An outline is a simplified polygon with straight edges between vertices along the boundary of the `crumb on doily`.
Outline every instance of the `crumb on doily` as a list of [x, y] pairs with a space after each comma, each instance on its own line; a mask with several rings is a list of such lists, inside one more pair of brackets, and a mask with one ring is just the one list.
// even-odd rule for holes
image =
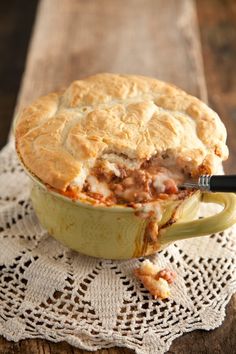
[[142, 262], [140, 267], [135, 269], [134, 272], [135, 276], [139, 279], [147, 290], [153, 295], [155, 299], [159, 298], [160, 299], [167, 299], [170, 295], [170, 286], [174, 281], [176, 277], [176, 273], [168, 269], [161, 269], [155, 264], [148, 260]]

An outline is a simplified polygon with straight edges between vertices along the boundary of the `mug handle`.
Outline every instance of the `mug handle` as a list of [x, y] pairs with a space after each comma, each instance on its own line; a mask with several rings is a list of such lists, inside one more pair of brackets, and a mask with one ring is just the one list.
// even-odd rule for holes
[[215, 215], [201, 219], [191, 221], [187, 222], [176, 222], [171, 225], [160, 231], [158, 239], [161, 245], [163, 245], [180, 240], [185, 239], [196, 237], [205, 236], [219, 232], [224, 230], [236, 223], [236, 195], [233, 193], [212, 193], [206, 192], [202, 194], [201, 202], [210, 203], [214, 203], [219, 204], [224, 206], [223, 210]]

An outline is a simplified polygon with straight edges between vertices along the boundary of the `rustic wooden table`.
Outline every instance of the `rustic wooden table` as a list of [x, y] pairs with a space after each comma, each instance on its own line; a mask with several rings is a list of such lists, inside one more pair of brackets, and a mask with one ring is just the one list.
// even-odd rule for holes
[[[153, 76], [175, 83], [189, 92], [207, 101], [207, 91], [209, 104], [220, 114], [228, 130], [228, 143], [230, 150], [230, 157], [225, 166], [226, 173], [236, 173], [236, 5], [235, 0], [156, 0], [41, 0], [21, 1], [14, 0], [0, 3], [0, 47], [1, 57], [0, 72], [1, 84], [0, 107], [1, 111], [0, 122], [0, 147], [5, 144], [17, 98], [17, 110], [39, 95], [68, 84], [71, 80], [101, 71], [135, 73]], [[236, 297], [233, 297], [227, 307], [226, 318], [221, 327], [213, 331], [196, 331], [184, 335], [174, 341], [168, 353], [236, 353]], [[66, 343], [53, 343], [43, 340], [25, 340], [18, 343], [9, 342], [0, 338], [0, 353], [9, 354], [54, 353], [87, 353]], [[132, 353], [126, 348], [113, 348], [99, 351], [96, 353]], [[24, 69], [26, 54], [27, 58], [25, 72], [19, 89], [21, 75]], [[32, 32], [31, 41], [27, 51], [27, 44]]]

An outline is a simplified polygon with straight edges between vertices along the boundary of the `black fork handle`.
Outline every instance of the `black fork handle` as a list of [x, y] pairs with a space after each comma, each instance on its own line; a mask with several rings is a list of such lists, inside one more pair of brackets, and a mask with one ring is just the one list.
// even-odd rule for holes
[[232, 192], [236, 193], [236, 175], [211, 175], [209, 183], [210, 191], [217, 192]]

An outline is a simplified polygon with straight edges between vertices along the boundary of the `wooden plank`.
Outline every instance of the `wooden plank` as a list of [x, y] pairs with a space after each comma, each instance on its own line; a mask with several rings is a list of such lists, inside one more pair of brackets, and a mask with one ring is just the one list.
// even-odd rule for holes
[[29, 53], [24, 77], [18, 101], [21, 106], [28, 103], [40, 95], [54, 90], [67, 84], [76, 79], [99, 72], [111, 72], [134, 73], [153, 76], [176, 84], [193, 94], [206, 99], [206, 91], [196, 20], [194, 2], [190, 0], [115, 0], [111, 1], [103, 0], [69, 0], [42, 0], [40, 4]]
[[[73, 347], [67, 343], [63, 342], [58, 343], [54, 343], [44, 340], [38, 339], [24, 340], [16, 343], [10, 342], [4, 339], [5, 338], [0, 338], [0, 353], [3, 354], [88, 354], [89, 351], [84, 350]], [[92, 352], [95, 354], [130, 354], [135, 353], [131, 350], [126, 348], [110, 348], [108, 349], [104, 349], [97, 351]]]
[[[42, 0], [39, 9], [36, 23], [28, 57], [24, 78], [18, 100], [18, 107], [23, 106], [39, 95], [49, 92], [67, 84], [74, 79], [102, 71], [136, 73], [153, 76], [173, 82], [190, 92], [206, 100], [206, 88], [204, 78], [194, 2], [190, 0], [115, 0], [111, 1], [103, 0], [69, 0]], [[66, 343], [51, 343], [41, 340], [29, 340], [14, 344], [5, 341], [4, 353], [13, 349], [12, 353], [85, 353], [85, 351], [71, 347]], [[205, 340], [200, 331], [196, 331], [181, 338], [173, 343], [170, 353], [190, 352], [199, 353], [211, 353], [211, 349], [207, 344], [208, 333], [204, 332]], [[129, 349], [113, 348], [95, 352], [100, 354], [131, 353]]]
[[236, 2], [232, 0], [225, 1], [215, 0], [203, 1], [205, 0], [197, 0], [199, 19], [201, 25], [201, 29], [205, 67], [207, 79], [207, 84], [210, 96], [210, 105], [218, 112], [225, 124], [228, 132], [228, 143], [230, 152], [230, 156], [224, 166], [227, 173], [236, 173], [236, 64]]

